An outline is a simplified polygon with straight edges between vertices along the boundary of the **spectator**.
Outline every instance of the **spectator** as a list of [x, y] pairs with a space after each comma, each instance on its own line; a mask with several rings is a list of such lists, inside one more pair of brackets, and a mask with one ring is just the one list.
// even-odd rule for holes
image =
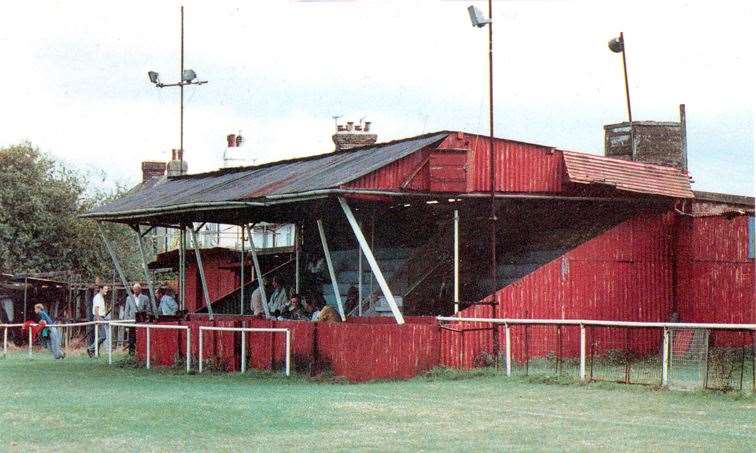
[[178, 309], [178, 305], [174, 297], [174, 292], [172, 288], [168, 287], [162, 291], [162, 296], [160, 299], [159, 313], [163, 315], [172, 316], [176, 315]]
[[[264, 316], [264, 310], [262, 298], [262, 293], [261, 288], [259, 285], [253, 292], [250, 299], [250, 309], [254, 316], [259, 317]], [[262, 280], [260, 280], [260, 285], [264, 284]]]
[[332, 322], [342, 322], [341, 318], [337, 311], [331, 306], [326, 304], [324, 300], [320, 294], [316, 292], [308, 303], [308, 310], [311, 314], [311, 321]]
[[[142, 286], [138, 283], [134, 283], [132, 290], [132, 296], [127, 297], [125, 308], [123, 315], [124, 320], [136, 321], [138, 313], [152, 313], [151, 304], [149, 298], [144, 294], [142, 294]], [[127, 328], [129, 340], [128, 349], [129, 355], [133, 355], [135, 350], [136, 333], [134, 327]]]
[[[44, 308], [43, 304], [37, 303], [34, 307], [34, 311], [38, 315], [40, 323], [42, 321], [46, 322], [47, 342], [47, 346], [50, 350], [55, 360], [56, 359], [61, 359], [65, 358], [65, 353], [60, 349], [61, 337], [58, 328], [53, 326], [54, 322]], [[45, 336], [43, 331], [42, 336]]]
[[[102, 321], [105, 319], [106, 311], [105, 298], [110, 290], [110, 286], [99, 284], [97, 293], [94, 297], [92, 303], [92, 312], [94, 321]], [[98, 348], [106, 339], [106, 330], [104, 324], [96, 324], [94, 327], [98, 333], [97, 338]], [[92, 343], [87, 350], [87, 352], [90, 357], [94, 357], [95, 345], [94, 334]]]
[[268, 301], [269, 312], [273, 317], [281, 316], [288, 304], [288, 292], [282, 280], [279, 276], [274, 276], [272, 280], [272, 285], [274, 290]]
[[358, 289], [353, 284], [348, 290], [345, 301], [344, 306], [345, 312], [347, 315], [353, 312], [357, 307], [359, 300]]
[[295, 293], [291, 297], [287, 306], [282, 315], [283, 319], [298, 320], [309, 320], [310, 318], [304, 308], [303, 309], [301, 298], [299, 294]]

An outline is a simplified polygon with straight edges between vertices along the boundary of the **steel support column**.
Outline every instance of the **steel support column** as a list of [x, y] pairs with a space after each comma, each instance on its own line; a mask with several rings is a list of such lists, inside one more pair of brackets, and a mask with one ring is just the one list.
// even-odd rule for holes
[[383, 294], [387, 301], [398, 324], [404, 324], [403, 316], [386, 281], [370, 248], [349, 206], [343, 197], [338, 197], [338, 200], [361, 248], [381, 289]]
[[101, 237], [110, 256], [117, 273], [123, 285], [128, 296], [133, 298], [133, 295], [127, 281], [124, 273], [116, 256], [112, 245], [109, 241], [105, 235], [100, 223], [97, 223], [98, 229]]
[[268, 304], [267, 296], [265, 288], [265, 284], [261, 270], [257, 254], [256, 248], [254, 244], [253, 231], [250, 227], [247, 227], [248, 231], [248, 238], [256, 277], [261, 294], [263, 308], [266, 318], [270, 316]]
[[241, 232], [241, 246], [240, 269], [240, 315], [244, 314], [245, 278], [245, 229], [242, 225]]
[[198, 242], [196, 232], [192, 224], [189, 227], [191, 233], [193, 246], [195, 253], [198, 271], [199, 273], [205, 301], [207, 307], [210, 320], [214, 319], [213, 312], [205, 275], [204, 270], [199, 243]]
[[145, 281], [148, 286], [152, 310], [153, 314], [157, 314], [157, 306], [155, 298], [155, 293], [152, 280], [149, 274], [148, 265], [146, 259], [142, 237], [141, 232], [141, 227], [137, 225], [135, 229], [137, 234], [137, 238], [140, 252]]
[[459, 264], [459, 211], [455, 209], [454, 212], [454, 248], [453, 252], [454, 258], [454, 311], [455, 314], [459, 312]]
[[325, 234], [321, 218], [316, 221], [323, 249], [323, 250], [331, 280], [331, 284], [338, 309], [342, 321], [346, 321], [346, 318], [337, 280]]

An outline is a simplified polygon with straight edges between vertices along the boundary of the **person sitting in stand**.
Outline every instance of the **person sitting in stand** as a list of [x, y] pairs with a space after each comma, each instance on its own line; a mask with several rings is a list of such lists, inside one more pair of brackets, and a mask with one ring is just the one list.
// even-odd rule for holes
[[262, 292], [261, 287], [264, 283], [264, 281], [260, 279], [260, 284], [252, 293], [250, 297], [250, 309], [254, 317], [264, 318], [265, 314], [262, 297]]
[[315, 322], [342, 322], [340, 315], [334, 308], [326, 303], [320, 294], [316, 292], [308, 303], [308, 307], [311, 314], [311, 320]]
[[273, 292], [269, 298], [268, 305], [270, 315], [274, 317], [280, 317], [288, 305], [289, 298], [287, 289], [284, 285], [282, 279], [278, 276], [274, 276], [272, 280]]
[[348, 290], [344, 304], [344, 310], [347, 315], [356, 309], [359, 302], [358, 288], [353, 285], [351, 285]]
[[174, 292], [172, 288], [168, 287], [162, 291], [162, 297], [160, 298], [159, 311], [161, 315], [172, 316], [176, 315], [178, 309], [178, 305], [174, 297]]
[[[43, 304], [37, 303], [34, 307], [34, 311], [38, 316], [40, 322], [44, 321], [46, 325], [45, 331], [47, 332], [47, 346], [50, 350], [55, 360], [56, 359], [61, 359], [65, 358], [65, 353], [60, 349], [61, 337], [57, 327], [54, 327], [54, 322], [44, 308]], [[44, 336], [44, 330], [43, 332], [43, 338]]]
[[303, 307], [301, 298], [299, 294], [295, 293], [291, 296], [288, 304], [283, 313], [282, 316], [284, 319], [293, 320], [309, 320], [310, 318], [307, 313]]

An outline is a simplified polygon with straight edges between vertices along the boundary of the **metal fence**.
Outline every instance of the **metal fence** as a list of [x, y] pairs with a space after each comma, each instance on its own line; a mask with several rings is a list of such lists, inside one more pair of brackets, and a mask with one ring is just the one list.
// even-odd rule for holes
[[440, 323], [487, 323], [500, 330], [503, 343], [503, 363], [508, 376], [524, 375], [575, 380], [583, 382], [606, 381], [630, 384], [642, 384], [688, 390], [709, 389], [726, 391], [737, 390], [752, 394], [755, 388], [754, 357], [756, 324], [706, 324], [610, 321], [437, 317]]

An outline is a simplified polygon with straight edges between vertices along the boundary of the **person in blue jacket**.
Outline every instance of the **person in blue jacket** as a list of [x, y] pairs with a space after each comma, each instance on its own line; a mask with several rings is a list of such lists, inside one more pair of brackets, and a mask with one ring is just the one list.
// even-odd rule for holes
[[39, 318], [39, 322], [44, 321], [46, 324], [46, 328], [48, 335], [48, 346], [52, 354], [55, 359], [61, 359], [65, 358], [65, 353], [60, 349], [61, 338], [60, 333], [58, 328], [54, 326], [54, 322], [45, 309], [43, 305], [38, 303], [34, 307], [35, 312]]

